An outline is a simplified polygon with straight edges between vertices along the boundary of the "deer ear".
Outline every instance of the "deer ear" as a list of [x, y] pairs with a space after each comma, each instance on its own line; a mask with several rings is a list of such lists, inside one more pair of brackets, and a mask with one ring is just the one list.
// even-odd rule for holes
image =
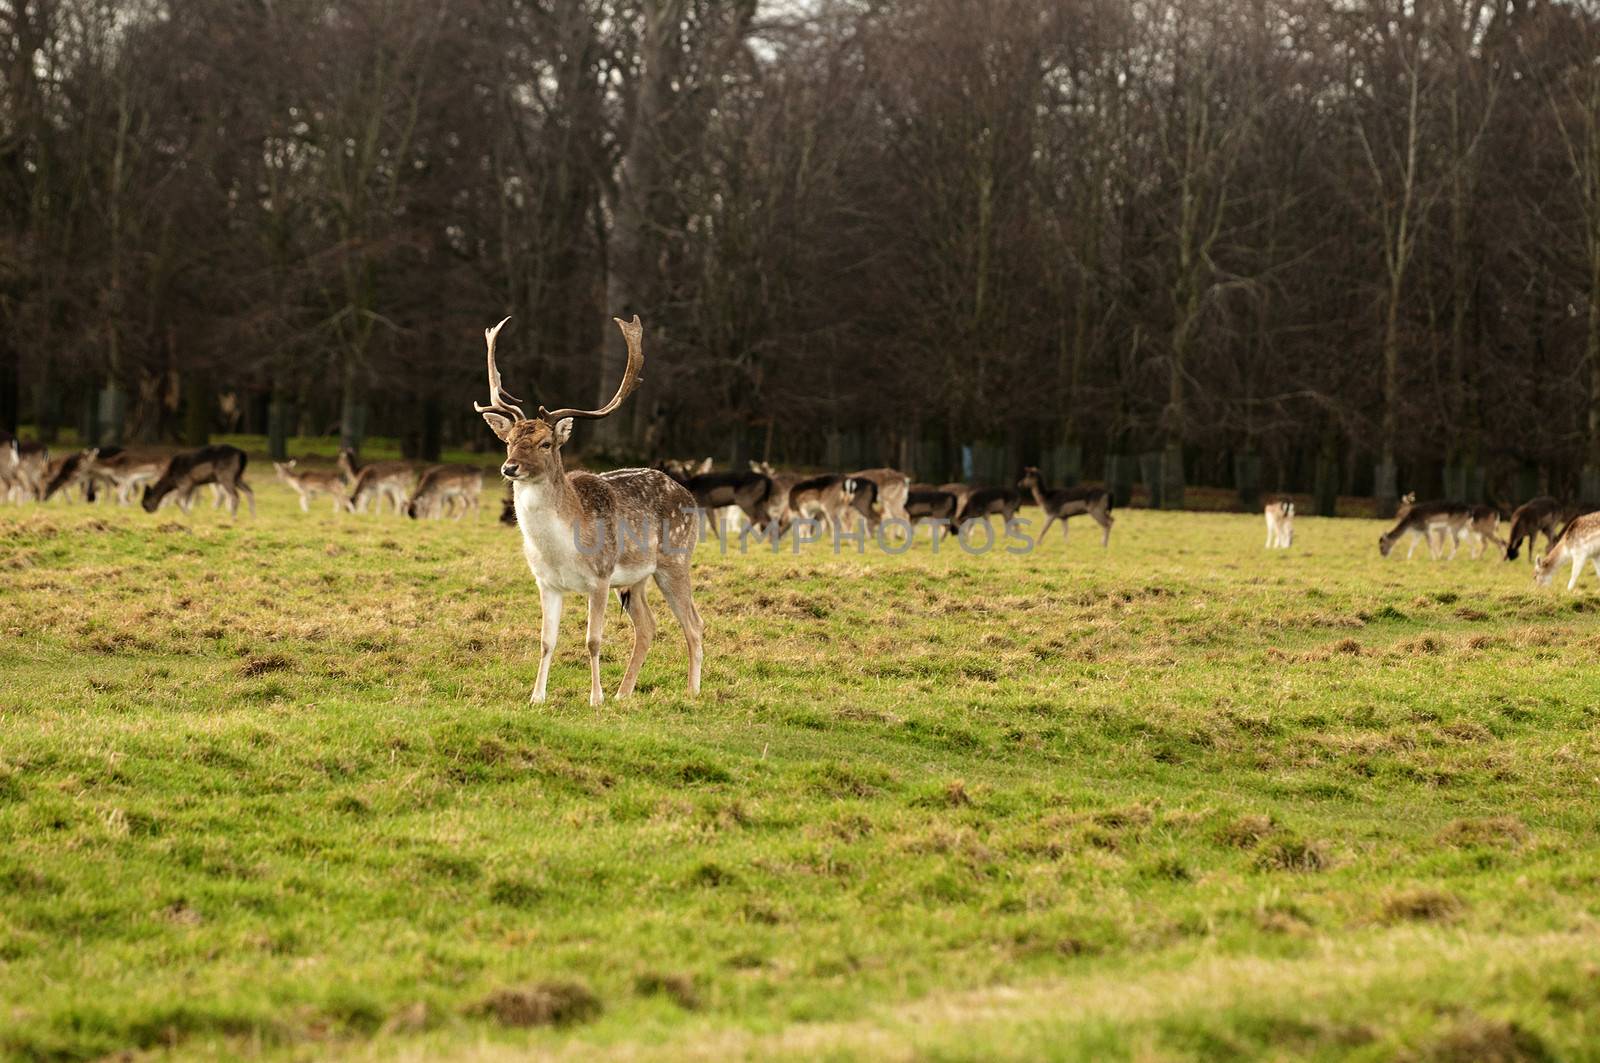
[[484, 411], [483, 416], [486, 422], [493, 432], [502, 442], [507, 441], [513, 424], [510, 418], [493, 411]]
[[573, 418], [561, 418], [552, 428], [553, 437], [557, 446], [565, 444], [570, 437], [573, 427]]

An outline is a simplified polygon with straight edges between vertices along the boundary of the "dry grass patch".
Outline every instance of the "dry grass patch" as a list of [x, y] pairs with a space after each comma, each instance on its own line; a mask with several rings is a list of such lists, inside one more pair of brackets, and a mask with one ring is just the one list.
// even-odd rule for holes
[[547, 982], [525, 987], [496, 990], [470, 1009], [473, 1014], [490, 1016], [502, 1025], [512, 1027], [565, 1026], [592, 1021], [603, 1011], [601, 1000], [585, 986], [575, 982]]
[[1385, 897], [1381, 905], [1381, 916], [1384, 922], [1423, 921], [1441, 921], [1453, 919], [1464, 910], [1464, 903], [1459, 897], [1445, 890], [1429, 887], [1417, 887], [1392, 893]]
[[1516, 847], [1528, 839], [1528, 830], [1520, 820], [1510, 815], [1485, 818], [1465, 818], [1452, 821], [1438, 835], [1439, 844], [1455, 847]]

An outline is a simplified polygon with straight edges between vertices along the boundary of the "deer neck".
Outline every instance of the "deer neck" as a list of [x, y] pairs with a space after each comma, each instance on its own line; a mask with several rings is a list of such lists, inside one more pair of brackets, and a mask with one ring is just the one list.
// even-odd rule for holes
[[513, 482], [513, 496], [520, 523], [529, 539], [542, 543], [553, 535], [570, 543], [573, 523], [583, 519], [582, 505], [558, 454], [554, 458], [551, 474], [538, 482]]
[[1047, 509], [1045, 498], [1041, 484], [1036, 480], [1029, 486], [1036, 504], [1042, 509]]

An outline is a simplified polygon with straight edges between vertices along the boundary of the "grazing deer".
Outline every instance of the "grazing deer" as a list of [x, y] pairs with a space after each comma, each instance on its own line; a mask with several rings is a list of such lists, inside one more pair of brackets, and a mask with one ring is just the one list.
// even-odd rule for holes
[[39, 501], [46, 502], [59, 493], [70, 500], [75, 488], [84, 501], [94, 501], [93, 483], [88, 474], [91, 457], [91, 451], [77, 451], [49, 460], [38, 488], [37, 497]]
[[301, 510], [309, 513], [311, 499], [324, 492], [332, 497], [333, 513], [352, 511], [352, 505], [347, 495], [347, 482], [343, 472], [320, 469], [300, 469], [295, 458], [285, 462], [273, 462], [276, 476], [297, 493]]
[[133, 453], [119, 448], [93, 448], [86, 452], [85, 475], [105, 483], [113, 490], [119, 505], [130, 505], [136, 494], [159, 478], [167, 459], [158, 455]]
[[353, 511], [365, 513], [368, 501], [375, 501], [375, 512], [381, 512], [384, 500], [391, 502], [396, 514], [401, 513], [417, 477], [416, 469], [408, 461], [380, 461], [358, 466], [353, 453], [348, 448], [340, 449], [337, 466], [350, 482], [349, 499]]
[[587, 644], [591, 678], [590, 705], [601, 705], [600, 655], [609, 587], [615, 587], [636, 631], [633, 653], [616, 696], [629, 696], [656, 629], [645, 595], [648, 580], [653, 578], [685, 633], [689, 656], [688, 689], [691, 696], [699, 693], [703, 654], [703, 625], [692, 598], [691, 561], [697, 522], [694, 496], [659, 469], [623, 469], [599, 475], [565, 471], [559, 449], [569, 439], [574, 418], [600, 419], [614, 412], [639, 384], [643, 361], [641, 325], [636, 315], [630, 323], [615, 318], [629, 349], [627, 367], [615, 396], [600, 410], [540, 409], [529, 419], [512, 396], [503, 392], [495, 360], [495, 340], [508, 318], [485, 331], [490, 401], [475, 407], [508, 450], [501, 472], [512, 483], [525, 556], [539, 587], [542, 613], [540, 663], [531, 701], [544, 701], [566, 593], [582, 593], [588, 600]]
[[1009, 526], [1021, 504], [1021, 495], [1016, 489], [1005, 487], [983, 487], [971, 489], [957, 514], [957, 525], [963, 525], [969, 520], [984, 519], [993, 514], [1001, 514], [1005, 523]]
[[175, 497], [179, 505], [186, 513], [191, 510], [193, 493], [202, 485], [215, 484], [228, 501], [230, 515], [237, 516], [240, 494], [246, 495], [251, 515], [255, 515], [254, 491], [242, 480], [248, 458], [243, 450], [229, 444], [217, 444], [174, 455], [166, 463], [159, 478], [145, 489], [142, 505], [146, 512], [154, 513], [169, 495]]
[[907, 518], [914, 526], [916, 522], [926, 520], [932, 521], [931, 536], [936, 541], [954, 525], [954, 519], [959, 509], [960, 499], [955, 493], [937, 488], [914, 485], [908, 489], [905, 505]]
[[1292, 546], [1293, 534], [1294, 502], [1288, 500], [1275, 500], [1267, 503], [1264, 508], [1264, 513], [1267, 531], [1265, 549], [1277, 548], [1287, 549]]
[[1597, 576], [1600, 576], [1600, 536], [1600, 513], [1588, 513], [1577, 517], [1570, 522], [1543, 556], [1536, 559], [1534, 566], [1535, 582], [1541, 586], [1549, 585], [1555, 571], [1564, 563], [1571, 563], [1571, 575], [1567, 587], [1569, 591], [1575, 589], [1585, 562], [1592, 560]]
[[825, 474], [800, 480], [791, 487], [788, 493], [788, 507], [786, 515], [777, 532], [777, 538], [781, 538], [796, 519], [825, 520], [836, 537], [842, 534], [845, 512], [851, 508], [856, 492], [863, 485], [852, 478], [836, 474]]
[[29, 500], [42, 500], [44, 484], [48, 474], [51, 461], [47, 446], [41, 443], [21, 440], [11, 436], [6, 442], [4, 452], [0, 457], [0, 478], [4, 483], [7, 496], [14, 502]]
[[1470, 539], [1473, 545], [1471, 555], [1472, 560], [1482, 556], [1488, 542], [1494, 542], [1503, 552], [1507, 544], [1496, 535], [1501, 518], [1499, 511], [1493, 506], [1481, 504], [1470, 507], [1468, 520], [1457, 532], [1458, 539]]
[[479, 509], [482, 481], [482, 470], [467, 466], [437, 465], [425, 470], [405, 506], [405, 513], [414, 519], [421, 517], [444, 518], [455, 508], [455, 520], [460, 521], [470, 509], [476, 519]]
[[857, 471], [848, 475], [859, 483], [864, 480], [872, 485], [872, 492], [857, 490], [851, 505], [865, 518], [869, 532], [875, 532], [881, 519], [892, 519], [902, 522], [909, 529], [910, 521], [906, 506], [906, 501], [910, 485], [910, 476], [892, 468], [881, 467]]
[[1426, 540], [1432, 559], [1439, 559], [1445, 540], [1451, 543], [1450, 559], [1454, 558], [1466, 527], [1471, 521], [1471, 509], [1464, 504], [1439, 501], [1417, 504], [1413, 501], [1401, 509], [1394, 526], [1379, 538], [1380, 554], [1386, 558], [1402, 535], [1409, 537], [1410, 541], [1406, 558], [1410, 559], [1419, 541]]
[[1512, 515], [1510, 532], [1504, 554], [1506, 561], [1514, 560], [1518, 557], [1523, 541], [1527, 542], [1530, 560], [1537, 561], [1537, 538], [1541, 533], [1545, 536], [1547, 549], [1555, 543], [1566, 509], [1558, 500], [1550, 496], [1538, 496], [1516, 508]]
[[1062, 522], [1064, 542], [1068, 535], [1068, 518], [1087, 513], [1102, 529], [1102, 547], [1108, 546], [1114, 520], [1111, 514], [1111, 501], [1109, 493], [1102, 488], [1081, 486], [1052, 490], [1047, 488], [1037, 467], [1026, 467], [1018, 484], [1019, 488], [1030, 490], [1036, 504], [1045, 512], [1047, 519], [1038, 536], [1041, 543], [1051, 525], [1058, 520]]
[[762, 473], [751, 471], [728, 471], [724, 472], [701, 472], [683, 479], [674, 478], [691, 493], [697, 506], [713, 521], [713, 529], [720, 539], [723, 534], [723, 522], [716, 512], [726, 507], [737, 507], [753, 527], [764, 528], [768, 518], [768, 501], [772, 488], [771, 478]]

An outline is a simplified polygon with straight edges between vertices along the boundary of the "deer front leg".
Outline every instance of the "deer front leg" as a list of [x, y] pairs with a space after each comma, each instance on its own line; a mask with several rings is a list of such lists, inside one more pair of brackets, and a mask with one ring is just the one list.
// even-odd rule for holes
[[[1045, 523], [1040, 530], [1038, 537], [1038, 542], [1043, 543], [1050, 528], [1057, 520], [1056, 515], [1047, 511]], [[1067, 526], [1065, 520], [1061, 521], [1063, 529], [1063, 533], [1064, 543], [1066, 540]]]
[[555, 651], [564, 601], [562, 593], [541, 589], [541, 656], [535, 686], [530, 698], [531, 703], [541, 703], [545, 701], [550, 666]]
[[632, 587], [620, 590], [619, 597], [634, 627], [635, 641], [633, 652], [616, 698], [625, 698], [633, 692], [638, 674], [655, 634], [656, 625], [649, 607], [645, 600], [647, 581], [642, 581]]
[[600, 659], [607, 601], [609, 589], [603, 584], [599, 590], [590, 593], [588, 601], [587, 648], [590, 662], [591, 682], [590, 706], [599, 706], [603, 701], [603, 692], [600, 673]]
[[1571, 560], [1571, 574], [1567, 589], [1571, 591], [1575, 590], [1585, 564], [1589, 559], [1589, 555], [1585, 553], [1573, 553]]

